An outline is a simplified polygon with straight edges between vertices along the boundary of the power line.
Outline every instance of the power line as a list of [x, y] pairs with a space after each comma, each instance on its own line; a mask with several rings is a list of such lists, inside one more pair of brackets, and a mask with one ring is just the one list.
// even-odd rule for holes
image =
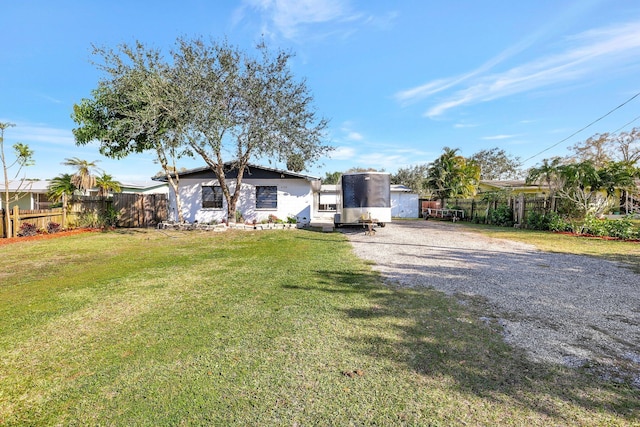
[[615, 133], [614, 134], [625, 128], [629, 125], [636, 121], [636, 120], [640, 119], [640, 116], [637, 116], [632, 120], [614, 131], [611, 133]]
[[[640, 96], [640, 91], [625, 101], [605, 114], [578, 130], [569, 136], [554, 144], [537, 153], [522, 161], [521, 165], [530, 160], [570, 139], [571, 138], [581, 132], [608, 116], [628, 103], [639, 96]], [[623, 127], [624, 127], [636, 120], [640, 117], [640, 116], [635, 119]]]

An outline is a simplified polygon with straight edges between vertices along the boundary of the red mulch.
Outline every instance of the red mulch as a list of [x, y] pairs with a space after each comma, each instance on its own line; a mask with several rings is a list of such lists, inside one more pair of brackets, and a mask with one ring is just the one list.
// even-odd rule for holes
[[91, 228], [79, 228], [77, 229], [67, 230], [55, 233], [47, 234], [38, 234], [34, 236], [19, 237], [7, 238], [0, 238], [0, 245], [39, 240], [49, 239], [90, 232], [96, 232], [102, 230]]

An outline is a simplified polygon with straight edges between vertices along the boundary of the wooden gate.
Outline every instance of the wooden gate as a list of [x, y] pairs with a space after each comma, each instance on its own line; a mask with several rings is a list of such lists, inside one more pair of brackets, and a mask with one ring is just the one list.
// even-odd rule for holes
[[166, 194], [136, 194], [116, 193], [113, 197], [113, 207], [118, 215], [118, 221], [117, 226], [129, 228], [142, 227], [152, 227], [163, 221], [166, 221], [168, 216], [168, 199]]

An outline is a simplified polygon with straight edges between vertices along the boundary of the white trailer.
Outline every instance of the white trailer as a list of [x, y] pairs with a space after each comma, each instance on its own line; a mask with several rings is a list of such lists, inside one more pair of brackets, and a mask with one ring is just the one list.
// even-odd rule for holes
[[381, 172], [362, 172], [360, 173], [348, 173], [342, 175], [336, 187], [337, 192], [336, 207], [337, 212], [334, 217], [334, 222], [336, 226], [351, 224], [376, 224], [384, 228], [386, 223], [391, 221], [390, 174]]

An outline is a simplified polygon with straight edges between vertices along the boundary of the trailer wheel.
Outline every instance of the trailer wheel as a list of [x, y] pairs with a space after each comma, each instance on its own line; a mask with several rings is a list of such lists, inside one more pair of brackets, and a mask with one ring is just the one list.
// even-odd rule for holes
[[385, 227], [386, 223], [378, 223], [378, 226], [381, 227]]

